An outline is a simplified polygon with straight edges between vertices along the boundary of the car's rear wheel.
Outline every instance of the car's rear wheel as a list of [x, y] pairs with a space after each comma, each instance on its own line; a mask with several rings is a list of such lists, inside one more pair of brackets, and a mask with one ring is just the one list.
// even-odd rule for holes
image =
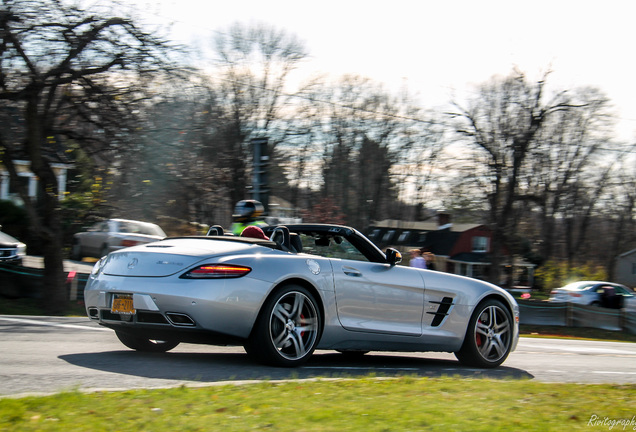
[[307, 361], [314, 351], [318, 343], [321, 330], [321, 318], [319, 306], [313, 295], [306, 288], [296, 285], [286, 285], [279, 289], [267, 299], [258, 317], [251, 335], [245, 346], [246, 351], [254, 358], [262, 363], [275, 366], [292, 367], [298, 366]]
[[463, 345], [455, 354], [459, 361], [466, 365], [487, 368], [496, 367], [503, 363], [510, 353], [513, 339], [513, 323], [511, 315], [507, 308], [499, 300], [491, 299], [479, 304], [471, 317]]
[[171, 341], [153, 340], [136, 336], [120, 331], [116, 331], [116, 334], [119, 340], [127, 347], [138, 351], [147, 352], [166, 352], [176, 347], [180, 343], [177, 341]]

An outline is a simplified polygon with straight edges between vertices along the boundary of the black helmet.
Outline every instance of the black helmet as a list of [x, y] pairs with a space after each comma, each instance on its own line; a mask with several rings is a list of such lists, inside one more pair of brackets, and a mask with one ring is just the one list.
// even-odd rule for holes
[[261, 215], [262, 215], [264, 211], [264, 207], [261, 202], [254, 200], [240, 200], [236, 205], [232, 216], [235, 221], [242, 221], [250, 219], [255, 219]]

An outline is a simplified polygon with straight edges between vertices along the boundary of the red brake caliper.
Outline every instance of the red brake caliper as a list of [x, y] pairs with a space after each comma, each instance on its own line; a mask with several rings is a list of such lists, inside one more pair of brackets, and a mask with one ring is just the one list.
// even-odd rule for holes
[[[300, 319], [301, 324], [305, 325], [304, 324], [304, 318], [303, 314], [300, 315], [301, 321]], [[302, 339], [304, 337], [304, 333], [306, 332], [302, 331], [301, 331], [300, 335]]]
[[[483, 343], [481, 334], [477, 333], [476, 334], [476, 342], [477, 346], [481, 347]], [[483, 322], [480, 318], [477, 322], [483, 324]]]

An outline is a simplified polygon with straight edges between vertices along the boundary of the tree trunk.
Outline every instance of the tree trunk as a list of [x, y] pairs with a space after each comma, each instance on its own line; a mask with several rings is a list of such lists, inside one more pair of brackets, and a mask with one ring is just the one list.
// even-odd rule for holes
[[36, 238], [40, 239], [42, 250], [44, 251], [43, 300], [46, 313], [54, 315], [62, 313], [65, 309], [66, 291], [63, 265], [62, 246], [62, 233], [60, 219], [57, 179], [49, 161], [43, 157], [41, 143], [46, 141], [45, 121], [39, 114], [38, 109], [40, 96], [38, 91], [34, 90], [28, 101], [25, 116], [27, 124], [27, 138], [25, 143], [26, 151], [31, 162], [31, 169], [39, 180], [39, 195], [37, 204], [27, 197], [25, 204]]

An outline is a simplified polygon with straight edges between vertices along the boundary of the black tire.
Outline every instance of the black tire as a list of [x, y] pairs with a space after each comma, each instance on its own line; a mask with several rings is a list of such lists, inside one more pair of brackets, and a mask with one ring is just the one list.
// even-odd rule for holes
[[306, 362], [312, 355], [317, 345], [321, 335], [322, 321], [319, 305], [312, 294], [303, 287], [291, 284], [282, 287], [274, 292], [263, 305], [251, 334], [245, 346], [247, 353], [256, 360], [264, 364], [281, 367], [296, 367]]
[[594, 301], [590, 303], [591, 306], [602, 307], [602, 305], [600, 301]]
[[465, 365], [483, 368], [494, 368], [503, 363], [510, 353], [513, 339], [514, 324], [510, 313], [500, 300], [490, 299], [481, 303], [476, 307], [470, 320], [463, 345], [455, 355], [460, 362]]
[[152, 352], [157, 353], [166, 352], [176, 347], [180, 343], [177, 341], [170, 341], [152, 340], [145, 338], [136, 336], [120, 331], [116, 331], [116, 334], [119, 340], [127, 347], [131, 349], [143, 352]]

